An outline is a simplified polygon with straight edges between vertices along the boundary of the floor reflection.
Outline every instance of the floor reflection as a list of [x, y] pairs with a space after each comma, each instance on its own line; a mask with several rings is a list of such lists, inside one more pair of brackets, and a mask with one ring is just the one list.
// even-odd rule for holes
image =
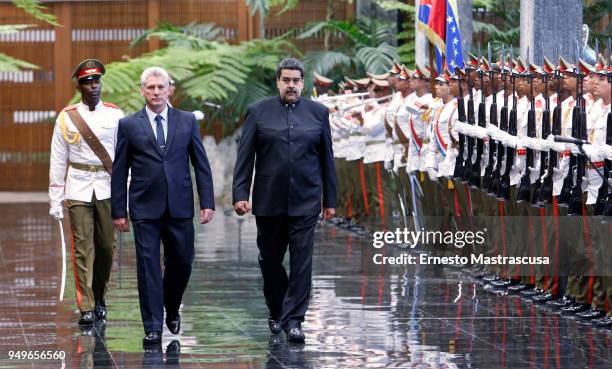
[[[465, 368], [611, 368], [611, 334], [538, 310], [516, 298], [487, 294], [459, 272], [435, 266], [408, 266], [376, 265], [370, 261], [375, 252], [368, 240], [352, 233], [323, 224], [318, 227], [314, 261], [313, 298], [304, 328], [307, 337], [305, 345], [287, 344], [284, 335], [271, 336], [267, 327], [255, 242], [256, 232], [253, 218], [237, 218], [229, 212], [218, 211], [214, 222], [208, 226], [197, 225], [196, 254], [192, 277], [182, 308], [183, 328], [178, 336], [165, 331], [162, 346], [143, 349], [141, 341], [143, 333], [137, 299], [133, 235], [124, 235], [117, 251], [108, 303], [109, 321], [84, 330], [77, 328], [72, 275], [70, 270], [64, 302], [58, 303], [61, 267], [59, 234], [56, 225], [47, 217], [47, 204], [0, 204], [3, 219], [0, 228], [0, 367], [57, 368]], [[65, 351], [65, 360], [10, 360], [8, 351], [32, 351]], [[397, 254], [397, 249], [383, 249], [389, 255]], [[71, 238], [66, 221], [67, 240]]]

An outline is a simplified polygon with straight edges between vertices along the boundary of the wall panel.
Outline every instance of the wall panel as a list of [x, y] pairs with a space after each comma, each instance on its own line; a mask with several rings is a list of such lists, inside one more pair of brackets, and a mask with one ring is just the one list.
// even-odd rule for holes
[[[243, 0], [130, 0], [126, 1], [60, 1], [44, 2], [51, 12], [57, 16], [63, 27], [57, 28], [32, 18], [6, 1], [0, 2], [0, 24], [30, 24], [35, 26], [15, 35], [0, 35], [0, 52], [38, 65], [40, 70], [4, 73], [0, 72], [0, 190], [46, 190], [48, 183], [48, 162], [51, 134], [56, 112], [68, 103], [74, 92], [74, 85], [70, 79], [71, 70], [83, 59], [96, 58], [106, 63], [120, 60], [126, 56], [133, 58], [163, 45], [155, 39], [134, 48], [128, 48], [131, 40], [159, 21], [179, 25], [213, 22], [221, 29], [226, 40], [232, 43], [259, 37], [258, 16], [252, 17]], [[293, 28], [303, 28], [308, 22], [325, 19], [327, 0], [301, 1], [296, 8], [278, 16], [274, 8], [266, 23], [265, 32], [267, 37], [273, 37], [284, 33]], [[339, 0], [335, 3], [336, 19], [350, 18], [353, 5]], [[316, 49], [322, 46], [322, 34], [320, 38], [295, 42], [303, 50]], [[219, 132], [224, 127], [214, 126]]]

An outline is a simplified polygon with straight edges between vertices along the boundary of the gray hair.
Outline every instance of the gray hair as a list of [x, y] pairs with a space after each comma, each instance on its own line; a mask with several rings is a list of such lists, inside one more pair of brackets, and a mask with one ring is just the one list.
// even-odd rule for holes
[[154, 66], [155, 67], [150, 67], [144, 70], [141, 75], [140, 80], [140, 82], [141, 86], [145, 86], [146, 81], [150, 76], [160, 77], [163, 79], [165, 86], [169, 86], [170, 81], [170, 77], [167, 71], [160, 67]]

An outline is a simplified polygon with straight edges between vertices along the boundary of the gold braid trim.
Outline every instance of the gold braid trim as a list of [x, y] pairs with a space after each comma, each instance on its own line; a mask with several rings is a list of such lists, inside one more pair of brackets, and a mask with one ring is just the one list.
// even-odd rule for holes
[[60, 130], [62, 134], [65, 141], [69, 144], [74, 145], [79, 143], [80, 141], [81, 136], [80, 136], [79, 132], [72, 132], [67, 129], [65, 119], [66, 114], [63, 110], [60, 114], [59, 118]]

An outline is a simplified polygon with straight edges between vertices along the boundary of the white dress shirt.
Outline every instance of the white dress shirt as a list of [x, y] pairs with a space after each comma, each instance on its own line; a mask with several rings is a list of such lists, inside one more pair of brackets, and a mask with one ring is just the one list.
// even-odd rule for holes
[[154, 112], [146, 105], [145, 110], [149, 119], [154, 134], [157, 139], [157, 131], [156, 129], [157, 123], [154, 118], [159, 114], [162, 118], [162, 124], [164, 135], [164, 142], [167, 142], [168, 122], [168, 106], [167, 104], [162, 112], [158, 114]]

